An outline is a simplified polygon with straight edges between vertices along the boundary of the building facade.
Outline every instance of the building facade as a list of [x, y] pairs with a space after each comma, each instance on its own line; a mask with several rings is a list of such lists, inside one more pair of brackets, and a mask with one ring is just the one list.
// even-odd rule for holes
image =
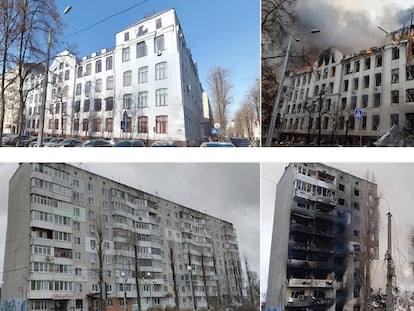
[[413, 135], [414, 117], [414, 70], [413, 45], [414, 25], [409, 29], [396, 31], [388, 35], [385, 39], [385, 44], [380, 47], [374, 47], [349, 55], [345, 55], [333, 47], [322, 52], [318, 60], [310, 67], [291, 73], [284, 86], [284, 99], [279, 110], [276, 140], [308, 144], [370, 145], [396, 124], [405, 129], [405, 136]]
[[181, 310], [201, 309], [227, 305], [241, 300], [241, 268], [236, 231], [231, 223], [208, 215], [73, 166], [64, 164], [24, 164], [20, 165], [10, 181], [8, 219], [5, 253], [2, 300], [5, 311], [9, 305], [25, 306], [27, 310], [123, 310], [125, 303], [128, 310], [145, 310], [150, 307], [177, 307]]
[[[203, 91], [198, 74], [197, 65], [193, 60], [175, 11], [173, 9], [148, 17], [116, 34], [116, 46], [112, 49], [103, 49], [98, 53], [92, 53], [90, 57], [84, 57], [80, 60], [66, 50], [55, 57], [50, 66], [45, 117], [45, 135], [90, 138], [108, 137], [116, 139], [141, 139], [149, 143], [156, 141], [174, 141], [184, 145], [197, 145], [207, 133], [204, 128], [210, 117], [204, 116]], [[38, 88], [30, 92], [26, 106], [26, 133], [37, 134], [41, 100], [38, 94], [42, 93], [42, 75], [34, 75], [26, 80], [27, 85], [38, 84]]]
[[289, 164], [277, 186], [266, 305], [267, 310], [367, 310], [364, 306], [370, 295], [370, 262], [378, 257], [378, 209], [377, 188], [375, 184], [326, 165], [309, 163], [310, 164]]

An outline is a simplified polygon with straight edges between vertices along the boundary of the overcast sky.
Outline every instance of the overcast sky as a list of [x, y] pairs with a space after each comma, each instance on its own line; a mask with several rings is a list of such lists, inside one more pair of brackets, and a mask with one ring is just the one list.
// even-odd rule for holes
[[[223, 164], [217, 163], [179, 163], [173, 164], [151, 163], [141, 164], [133, 163], [129, 164], [105, 163], [100, 164], [89, 163], [76, 165], [98, 174], [128, 185], [159, 196], [233, 223], [237, 231], [242, 263], [246, 256], [251, 270], [259, 272], [259, 247], [260, 179], [260, 164], [227, 163]], [[0, 163], [0, 176], [6, 187], [0, 187], [0, 271], [3, 271], [4, 248], [6, 231], [8, 192], [8, 181], [17, 168], [18, 164], [6, 163]]]
[[[386, 267], [384, 259], [387, 241], [387, 223], [386, 214], [389, 208], [393, 216], [392, 229], [392, 235], [393, 253], [398, 285], [403, 289], [414, 290], [414, 282], [413, 273], [408, 264], [409, 258], [409, 239], [411, 228], [414, 224], [413, 210], [414, 194], [413, 187], [414, 163], [324, 163], [331, 166], [364, 179], [368, 171], [375, 179], [378, 186], [378, 193], [382, 198], [379, 202], [379, 211], [380, 217], [379, 230], [380, 245], [379, 254], [379, 260], [373, 264], [374, 288], [380, 287], [384, 290]], [[284, 169], [289, 163], [266, 163], [262, 165], [261, 192], [262, 197], [261, 208], [261, 285], [262, 294], [267, 291], [267, 278], [269, 267], [269, 261], [276, 187], [277, 183], [283, 174]]]

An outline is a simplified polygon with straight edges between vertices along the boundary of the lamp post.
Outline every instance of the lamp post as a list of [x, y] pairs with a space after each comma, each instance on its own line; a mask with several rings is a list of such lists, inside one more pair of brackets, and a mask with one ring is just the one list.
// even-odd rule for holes
[[[52, 26], [49, 26], [48, 33], [47, 49], [45, 69], [44, 75], [43, 88], [43, 93], [40, 112], [39, 126], [38, 131], [38, 135], [37, 146], [40, 147], [42, 143], [44, 127], [45, 117], [46, 104], [47, 94], [48, 78], [49, 64], [51, 44], [51, 34]], [[72, 6], [67, 6], [64, 11], [55, 21], [56, 24], [63, 16], [64, 15], [70, 12], [72, 8]]]
[[152, 274], [151, 276], [151, 272], [147, 272], [148, 284], [149, 284], [150, 296], [150, 307], [152, 307], [152, 296], [151, 281], [150, 281]]
[[189, 265], [187, 265], [187, 271], [189, 271], [190, 277], [190, 286], [192, 298], [193, 310], [196, 310], [196, 306], [194, 296], [194, 292], [192, 282], [192, 267]]
[[126, 296], [126, 276], [125, 272], [121, 272], [121, 276], [123, 279], [123, 292], [124, 290], [123, 298], [123, 307], [124, 311], [128, 310], [127, 309]]
[[[287, 68], [288, 61], [292, 40], [293, 37], [298, 35], [307, 34], [319, 33], [321, 31], [318, 29], [311, 29], [309, 31], [290, 35], [287, 48], [282, 71], [280, 82], [278, 88], [277, 94], [274, 105], [272, 113], [271, 119], [265, 144], [266, 147], [271, 147], [272, 140], [276, 124], [277, 115], [281, 96], [282, 93], [284, 80]], [[299, 41], [298, 37], [296, 40]]]

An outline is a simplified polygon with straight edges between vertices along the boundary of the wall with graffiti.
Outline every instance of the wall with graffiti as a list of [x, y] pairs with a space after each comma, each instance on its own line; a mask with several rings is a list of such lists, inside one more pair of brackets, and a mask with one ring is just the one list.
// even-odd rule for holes
[[2, 306], [1, 311], [26, 311], [26, 300], [21, 298], [15, 298], [11, 299], [4, 299], [3, 302]]

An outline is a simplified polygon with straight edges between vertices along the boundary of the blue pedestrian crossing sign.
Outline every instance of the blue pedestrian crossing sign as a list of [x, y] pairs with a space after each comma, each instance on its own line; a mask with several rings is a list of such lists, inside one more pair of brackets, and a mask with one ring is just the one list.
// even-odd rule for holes
[[355, 109], [354, 113], [354, 117], [357, 119], [361, 119], [363, 114], [362, 110], [358, 109]]

